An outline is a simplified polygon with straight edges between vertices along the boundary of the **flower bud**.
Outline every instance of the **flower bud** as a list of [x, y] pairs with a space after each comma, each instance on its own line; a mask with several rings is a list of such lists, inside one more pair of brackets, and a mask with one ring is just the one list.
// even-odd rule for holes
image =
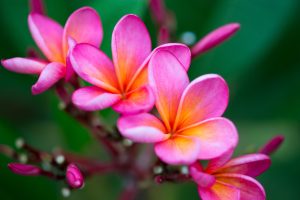
[[8, 167], [13, 173], [26, 176], [36, 176], [41, 174], [41, 169], [38, 167], [33, 165], [17, 163], [10, 163], [9, 162]]
[[231, 23], [218, 28], [205, 36], [195, 45], [194, 45], [191, 50], [193, 58], [194, 57], [204, 53], [205, 52], [224, 42], [226, 40], [230, 38], [235, 32], [239, 30], [240, 26], [238, 23]]
[[269, 155], [276, 151], [281, 145], [284, 140], [284, 136], [280, 135], [274, 137], [264, 145], [259, 151], [259, 153], [266, 154], [264, 155]]
[[30, 3], [31, 12], [38, 13], [43, 15], [45, 13], [44, 9], [43, 2], [42, 0], [31, 0], [29, 1]]
[[66, 175], [67, 183], [73, 188], [80, 188], [82, 187], [84, 183], [84, 179], [82, 174], [80, 170], [75, 164], [71, 163], [72, 164], [69, 164], [66, 171]]

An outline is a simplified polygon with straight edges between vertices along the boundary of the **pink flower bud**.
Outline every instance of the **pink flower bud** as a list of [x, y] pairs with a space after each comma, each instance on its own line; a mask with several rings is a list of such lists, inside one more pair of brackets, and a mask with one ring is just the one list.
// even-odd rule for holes
[[41, 0], [30, 0], [30, 8], [32, 12], [38, 13], [43, 15], [45, 13], [44, 10], [43, 1]]
[[33, 165], [17, 163], [10, 163], [9, 162], [8, 167], [12, 172], [20, 175], [29, 176], [36, 176], [41, 174], [41, 169], [38, 167]]
[[275, 152], [281, 145], [284, 140], [284, 136], [280, 135], [274, 137], [266, 143], [259, 151], [259, 153], [260, 153], [264, 154], [269, 155]]
[[166, 17], [166, 11], [164, 3], [162, 0], [150, 0], [150, 8], [153, 16], [159, 24], [163, 24], [164, 21]]
[[166, 27], [162, 27], [159, 29], [158, 38], [158, 44], [161, 45], [169, 42], [170, 38], [170, 34], [168, 29]]
[[204, 53], [205, 52], [224, 42], [226, 40], [230, 38], [235, 32], [239, 30], [240, 26], [238, 23], [231, 23], [218, 28], [205, 36], [191, 49], [192, 55], [194, 57]]
[[72, 163], [68, 165], [66, 172], [66, 178], [69, 185], [73, 188], [80, 188], [82, 187], [84, 183], [84, 179], [82, 174], [80, 170], [75, 164]]

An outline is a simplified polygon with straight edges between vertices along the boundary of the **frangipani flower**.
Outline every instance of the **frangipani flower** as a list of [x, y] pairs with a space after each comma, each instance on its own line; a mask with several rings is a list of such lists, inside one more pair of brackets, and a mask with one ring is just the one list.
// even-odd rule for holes
[[264, 189], [259, 182], [254, 179], [254, 178], [262, 173], [269, 168], [271, 162], [268, 156], [263, 154], [250, 154], [242, 156], [229, 160], [231, 156], [233, 151], [230, 150], [221, 156], [210, 161], [205, 169], [197, 162], [191, 165], [189, 168], [190, 173], [194, 181], [197, 183], [199, 195], [202, 200], [265, 200], [266, 197]]
[[[33, 12], [29, 15], [28, 20], [30, 31], [35, 42], [47, 59], [48, 60], [44, 60], [33, 58], [22, 58], [18, 57], [4, 60], [1, 61], [2, 65], [7, 69], [14, 72], [26, 74], [35, 74], [39, 75], [39, 79], [32, 87], [32, 93], [37, 94], [41, 93], [53, 86], [57, 81], [66, 76], [70, 77], [73, 71], [71, 66], [67, 62], [67, 56], [70, 42], [75, 41], [79, 43], [84, 42], [98, 47], [101, 43], [103, 34], [101, 21], [99, 16], [94, 9], [88, 7], [84, 7], [75, 11], [68, 19], [64, 28], [56, 22], [46, 16]], [[72, 37], [72, 40], [68, 39]]]
[[[148, 111], [154, 106], [154, 97], [150, 87], [148, 86], [147, 69], [148, 62], [151, 56], [151, 40], [147, 29], [141, 19], [134, 15], [126, 15], [118, 22], [114, 29], [112, 36], [112, 52], [113, 62], [102, 52], [93, 46], [86, 44], [79, 44], [74, 47], [70, 54], [70, 60], [75, 71], [81, 78], [93, 85], [79, 89], [74, 92], [72, 99], [74, 104], [81, 109], [90, 111], [99, 110], [112, 106], [115, 111], [124, 114], [131, 114]], [[188, 69], [190, 62], [190, 51], [187, 46], [180, 44], [164, 44], [157, 49], [167, 49], [177, 55], [181, 63]]]
[[160, 119], [153, 115], [146, 113], [135, 115], [121, 117], [118, 121], [117, 125], [122, 135], [136, 142], [155, 143], [155, 151], [158, 157], [165, 162], [171, 164], [190, 164], [194, 162], [198, 159], [210, 159], [220, 155], [237, 144], [238, 138], [237, 132], [235, 126], [227, 119], [220, 117], [226, 109], [228, 101], [228, 88], [226, 83], [220, 76], [212, 74], [201, 76], [190, 83], [185, 69], [176, 57], [168, 51], [162, 50], [158, 50], [152, 57], [149, 64], [149, 82], [152, 87], [156, 97], [156, 107], [161, 118]]

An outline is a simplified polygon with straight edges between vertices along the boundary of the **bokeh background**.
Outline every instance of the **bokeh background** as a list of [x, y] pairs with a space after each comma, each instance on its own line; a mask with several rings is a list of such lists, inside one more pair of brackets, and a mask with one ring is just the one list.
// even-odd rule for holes
[[[240, 142], [237, 150], [237, 154], [253, 152], [274, 135], [282, 134], [287, 138], [282, 147], [272, 158], [273, 163], [271, 168], [259, 178], [266, 190], [268, 198], [272, 200], [292, 199], [299, 199], [300, 139], [300, 6], [300, 0], [191, 0], [187, 1], [173, 0], [167, 0], [166, 5], [177, 16], [177, 32], [178, 40], [185, 31], [191, 31], [195, 33], [198, 39], [219, 26], [231, 22], [240, 22], [241, 30], [229, 41], [193, 61], [189, 74], [192, 79], [205, 73], [217, 73], [221, 75], [227, 80], [231, 92], [230, 103], [225, 115], [234, 121], [240, 133]], [[52, 90], [41, 95], [31, 96], [30, 87], [36, 81], [35, 77], [11, 73], [0, 67], [0, 143], [13, 145], [16, 138], [22, 136], [31, 144], [44, 150], [50, 151], [56, 147], [62, 147], [68, 150], [83, 154], [93, 155], [101, 159], [101, 151], [84, 128], [79, 125], [64, 113], [58, 109], [58, 101]], [[110, 42], [112, 30], [115, 24], [124, 14], [134, 13], [142, 17], [150, 31], [155, 45], [155, 39], [156, 29], [151, 19], [147, 0], [45, 0], [47, 14], [63, 25], [71, 12], [84, 5], [89, 5], [96, 9], [101, 16], [105, 33], [101, 49], [110, 55]], [[35, 47], [27, 26], [28, 4], [27, 0], [0, 0], [0, 58], [6, 58], [20, 56], [25, 56], [27, 47]], [[42, 199], [46, 200], [63, 199], [60, 193], [62, 185], [48, 179], [39, 177], [23, 177], [15, 175], [6, 169], [7, 164], [10, 160], [0, 154], [0, 199], [6, 200], [25, 199]], [[69, 198], [73, 200], [80, 199], [115, 199], [122, 186], [117, 176], [111, 175], [92, 178], [87, 182], [84, 189], [73, 193]], [[186, 199], [199, 199], [195, 185], [188, 183], [186, 184], [165, 184], [153, 187], [147, 195], [149, 199], [179, 200]], [[100, 113], [107, 123], [113, 123], [116, 116], [110, 109]]]

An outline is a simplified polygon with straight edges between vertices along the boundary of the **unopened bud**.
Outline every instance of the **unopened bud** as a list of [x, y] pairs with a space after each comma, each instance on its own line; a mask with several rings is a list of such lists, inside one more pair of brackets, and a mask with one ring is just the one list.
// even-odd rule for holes
[[259, 153], [260, 153], [264, 154], [269, 155], [273, 153], [280, 147], [284, 140], [284, 136], [280, 135], [274, 137], [266, 143], [259, 151]]
[[42, 15], [46, 12], [44, 10], [43, 1], [41, 0], [31, 0], [29, 1], [30, 3], [31, 12], [37, 13]]
[[222, 43], [233, 35], [239, 30], [240, 26], [238, 23], [231, 23], [218, 28], [208, 34], [195, 45], [194, 46], [191, 50], [193, 58], [209, 50]]
[[68, 165], [66, 172], [66, 178], [69, 185], [70, 186], [77, 189], [82, 187], [84, 183], [84, 179], [82, 174], [80, 170], [75, 164], [72, 163]]
[[39, 167], [32, 165], [17, 163], [9, 163], [8, 166], [9, 169], [16, 174], [27, 176], [35, 176], [40, 175], [41, 171], [41, 169]]

